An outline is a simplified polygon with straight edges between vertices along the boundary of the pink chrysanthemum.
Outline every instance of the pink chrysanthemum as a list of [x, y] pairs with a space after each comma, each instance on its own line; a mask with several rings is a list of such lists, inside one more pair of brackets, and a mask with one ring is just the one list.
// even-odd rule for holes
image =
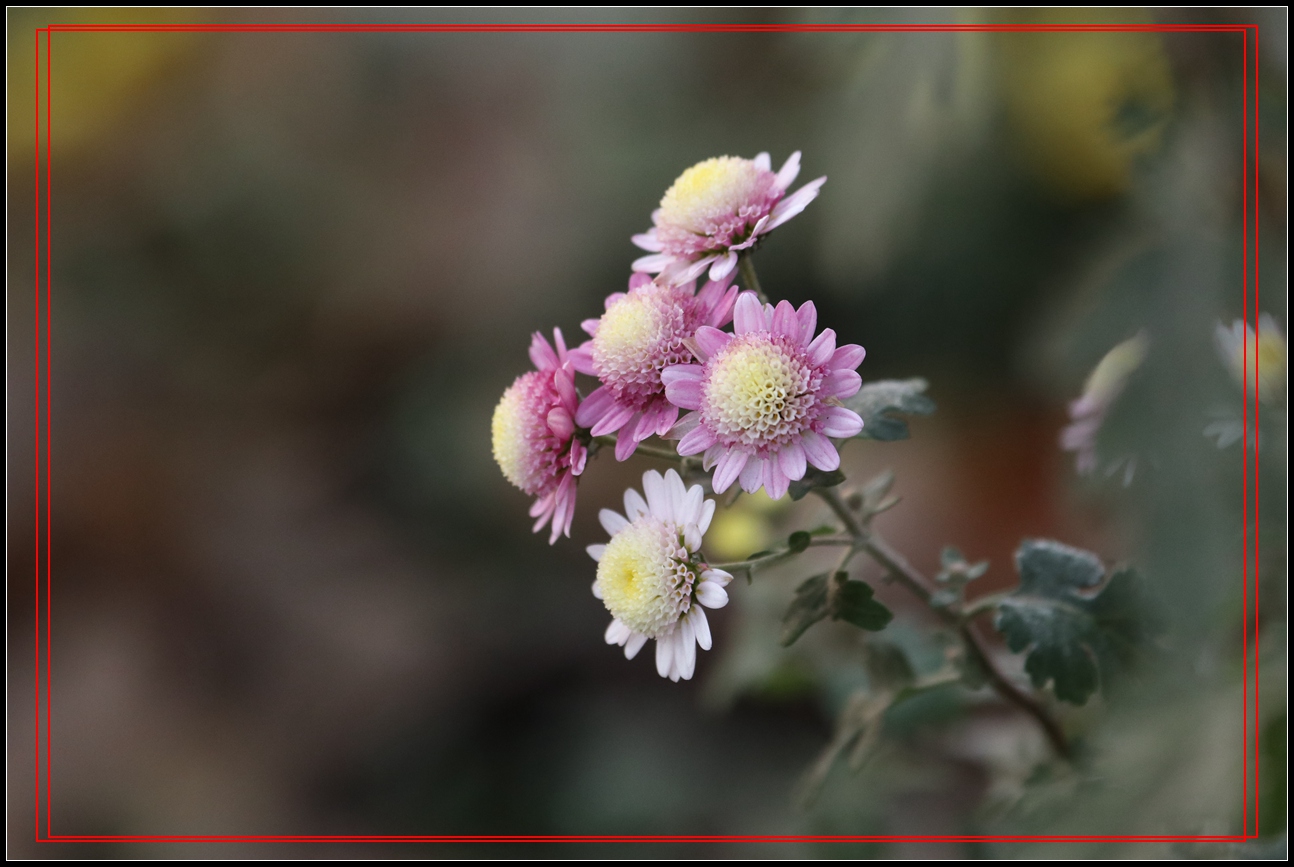
[[687, 488], [672, 468], [663, 475], [651, 470], [642, 476], [645, 498], [632, 488], [624, 493], [625, 516], [604, 508], [598, 517], [611, 538], [608, 543], [588, 546], [588, 553], [599, 564], [592, 590], [614, 617], [605, 634], [606, 643], [623, 645], [626, 658], [633, 659], [649, 638], [656, 640], [657, 673], [674, 681], [690, 679], [695, 671], [697, 645], [706, 650], [711, 648], [711, 633], [702, 606], [716, 609], [728, 603], [725, 587], [732, 579], [731, 573], [710, 567], [701, 556], [700, 545], [715, 511], [714, 500], [705, 500], [700, 484]]
[[771, 170], [769, 153], [761, 153], [752, 160], [727, 156], [708, 159], [686, 170], [670, 187], [652, 216], [654, 228], [632, 238], [634, 244], [652, 253], [633, 262], [633, 271], [661, 274], [662, 281], [673, 283], [697, 279], [708, 267], [710, 279], [719, 280], [734, 271], [740, 252], [753, 247], [762, 236], [801, 212], [817, 195], [826, 178], [821, 176], [787, 197], [786, 190], [800, 172], [800, 151], [793, 153], [775, 175]]
[[635, 274], [629, 281], [629, 293], [615, 293], [606, 298], [606, 311], [600, 319], [588, 319], [581, 325], [593, 338], [569, 354], [574, 369], [597, 377], [603, 385], [587, 396], [575, 417], [579, 426], [591, 429], [591, 435], [598, 436], [619, 431], [615, 451], [617, 460], [624, 461], [633, 453], [639, 443], [654, 434], [663, 435], [675, 424], [680, 410], [666, 399], [660, 376], [663, 368], [694, 360], [688, 344], [699, 326], [721, 326], [730, 321], [738, 289], [729, 285], [731, 277], [708, 283], [696, 294], [694, 281], [672, 287], [652, 280], [645, 274]]
[[529, 515], [537, 518], [534, 533], [551, 521], [550, 545], [562, 534], [568, 537], [576, 500], [577, 477], [584, 471], [588, 449], [574, 436], [579, 400], [574, 383], [574, 368], [559, 328], [554, 330], [556, 351], [538, 331], [533, 336], [529, 354], [537, 369], [522, 375], [509, 387], [496, 407], [492, 421], [493, 456], [509, 482], [536, 498]]
[[816, 308], [808, 301], [796, 311], [789, 302], [762, 306], [752, 292], [743, 293], [735, 304], [735, 335], [703, 326], [693, 340], [703, 363], [672, 366], [662, 373], [668, 399], [682, 409], [694, 410], [679, 423], [671, 435], [681, 436], [677, 449], [682, 456], [705, 452], [704, 468], [714, 467], [713, 490], [721, 494], [738, 478], [744, 491], [753, 493], [762, 486], [774, 500], [786, 494], [790, 482], [804, 477], [807, 463], [827, 472], [839, 467], [839, 454], [830, 439], [856, 436], [864, 426], [861, 417], [838, 402], [857, 393], [862, 382], [855, 370], [865, 356], [864, 348], [854, 344], [836, 347], [834, 330], [826, 329], [815, 338]]

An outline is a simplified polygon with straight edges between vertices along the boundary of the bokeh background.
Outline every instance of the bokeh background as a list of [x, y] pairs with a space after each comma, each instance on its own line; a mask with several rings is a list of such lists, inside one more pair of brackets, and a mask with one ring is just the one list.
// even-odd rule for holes
[[[1237, 34], [910, 34], [58, 33], [53, 37], [53, 750], [55, 832], [97, 834], [683, 834], [1234, 833], [1240, 822], [1241, 449], [1203, 436], [1210, 419], [1239, 417], [1241, 393], [1214, 347], [1214, 327], [1241, 315], [1241, 41]], [[946, 543], [991, 566], [983, 591], [1012, 584], [1011, 553], [1024, 536], [1054, 537], [1142, 568], [1170, 629], [1134, 686], [1061, 714], [1093, 758], [1086, 775], [1058, 770], [1033, 724], [986, 693], [952, 690], [887, 721], [887, 749], [857, 775], [838, 767], [812, 805], [794, 795], [860, 673], [855, 633], [829, 624], [788, 652], [777, 646], [777, 622], [801, 571], [735, 586], [693, 683], [672, 684], [601, 641], [607, 615], [589, 592], [597, 514], [654, 463], [599, 457], [583, 481], [572, 539], [551, 547], [529, 532], [528, 499], [504, 481], [490, 455], [489, 416], [504, 388], [527, 367], [528, 334], [558, 326], [571, 336], [627, 278], [634, 234], [681, 170], [711, 155], [771, 152], [776, 165], [798, 148], [807, 178], [828, 175], [822, 197], [764, 245], [756, 261], [769, 295], [817, 302], [823, 322], [868, 350], [863, 379], [924, 375], [940, 408], [901, 443], [856, 442], [845, 451], [851, 479], [893, 468], [903, 502], [877, 525], [928, 574]], [[16, 11], [9, 11], [9, 853], [120, 857], [133, 847], [34, 847], [31, 838], [32, 556], [32, 29], [52, 22], [583, 22], [577, 12]], [[1286, 53], [1284, 9], [1135, 12], [598, 11], [599, 22], [1232, 22], [1261, 24], [1261, 307], [1285, 327]], [[1284, 851], [1284, 404], [1264, 407], [1262, 505], [1264, 846]], [[1088, 373], [1109, 348], [1145, 329], [1152, 350], [1112, 416], [1105, 458], [1138, 457], [1138, 472], [1080, 478], [1057, 440]], [[909, 844], [653, 847], [646, 854], [821, 856], [1222, 855], [1228, 847]], [[734, 558], [820, 516], [807, 501], [790, 510], [746, 497], [717, 522], [711, 543]], [[558, 855], [564, 848], [349, 847], [349, 854]], [[134, 846], [143, 855], [325, 854], [318, 848]], [[896, 634], [919, 653], [925, 620], [890, 586]]]

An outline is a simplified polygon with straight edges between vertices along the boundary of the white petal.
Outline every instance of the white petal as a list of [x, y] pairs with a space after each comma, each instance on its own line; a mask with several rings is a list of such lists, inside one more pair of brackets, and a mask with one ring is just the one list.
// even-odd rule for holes
[[717, 281], [721, 280], [731, 273], [738, 265], [738, 254], [734, 252], [729, 251], [713, 263], [709, 271], [709, 279], [713, 281]]
[[697, 523], [699, 531], [703, 536], [708, 530], [715, 511], [715, 501], [711, 499], [705, 501], [702, 507], [700, 517]]
[[702, 572], [701, 576], [704, 581], [712, 581], [718, 584], [722, 587], [725, 586], [733, 580], [733, 576], [724, 570], [711, 568]]
[[674, 516], [673, 520], [680, 524], [686, 523], [687, 519], [684, 515], [684, 507], [687, 496], [687, 489], [676, 470], [671, 468], [665, 472], [665, 487], [670, 507]]
[[592, 592], [595, 597], [600, 600], [604, 598], [599, 588], [597, 580], [592, 583]]
[[702, 535], [695, 523], [689, 523], [685, 525], [683, 534], [685, 546], [690, 553], [699, 550], [702, 539]]
[[694, 605], [689, 614], [696, 637], [697, 644], [704, 650], [710, 650], [712, 645], [712, 638], [704, 608], [699, 605]]
[[754, 165], [761, 171], [771, 171], [771, 158], [769, 152], [760, 152], [753, 160]]
[[801, 151], [796, 151], [789, 157], [777, 173], [774, 185], [778, 190], [786, 190], [798, 175], [800, 171], [800, 163]]
[[650, 511], [653, 517], [667, 521], [673, 521], [674, 519], [663, 477], [657, 471], [649, 470], [643, 475], [643, 488]]
[[633, 633], [625, 644], [625, 655], [626, 659], [633, 659], [641, 649], [647, 640], [647, 636], [640, 633]]
[[765, 231], [770, 231], [786, 222], [804, 210], [810, 202], [817, 197], [820, 188], [827, 178], [823, 177], [811, 182], [785, 198], [776, 205], [771, 213], [769, 223], [765, 226]]
[[600, 561], [605, 552], [607, 546], [604, 544], [594, 544], [586, 547], [587, 552], [595, 561]]
[[655, 253], [662, 251], [663, 247], [661, 242], [658, 238], [654, 229], [645, 233], [633, 235], [630, 240], [634, 245], [644, 250]]
[[627, 639], [631, 636], [632, 630], [626, 625], [618, 619], [614, 619], [607, 628], [605, 634], [605, 640], [607, 644], [612, 644], [623, 645]]
[[673, 641], [673, 634], [666, 636], [658, 637], [656, 641], [656, 665], [659, 676], [668, 677], [672, 668], [674, 652]]
[[674, 259], [673, 255], [662, 253], [657, 253], [635, 259], [631, 266], [631, 270], [650, 273], [658, 273], [668, 266]]
[[[680, 519], [686, 523], [699, 524], [703, 509], [704, 491], [700, 485], [693, 485], [686, 493], [683, 507], [680, 513]], [[698, 526], [699, 531], [703, 534], [705, 530], [700, 530]]]
[[694, 629], [690, 619], [685, 618], [680, 621], [676, 630], [678, 645], [676, 649], [676, 662], [682, 679], [691, 679], [695, 671], [696, 655], [696, 642]]
[[634, 489], [631, 488], [626, 490], [624, 497], [624, 505], [626, 514], [631, 522], [644, 515], [649, 513], [648, 507], [642, 496]]
[[697, 599], [705, 606], [711, 608], [722, 608], [728, 603], [728, 593], [715, 581], [703, 581], [698, 586], [696, 591]]
[[624, 516], [612, 510], [603, 508], [599, 512], [599, 520], [603, 528], [609, 535], [613, 536], [630, 523]]

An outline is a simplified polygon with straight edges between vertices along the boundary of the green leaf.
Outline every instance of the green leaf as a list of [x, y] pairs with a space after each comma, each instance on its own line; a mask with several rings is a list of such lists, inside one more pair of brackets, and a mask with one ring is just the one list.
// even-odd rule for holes
[[1142, 581], [1132, 569], [1118, 569], [1097, 593], [1086, 592], [1100, 585], [1106, 568], [1094, 554], [1050, 540], [1024, 540], [1016, 555], [1021, 587], [1001, 603], [994, 623], [1013, 652], [1027, 652], [1025, 667], [1035, 687], [1043, 689], [1050, 680], [1058, 699], [1081, 706], [1099, 687], [1132, 661], [1138, 647], [1158, 629], [1146, 613], [1149, 607]]
[[794, 554], [800, 553], [808, 548], [812, 539], [811, 534], [805, 531], [795, 531], [789, 536], [788, 543], [788, 552]]
[[908, 424], [896, 414], [919, 415], [930, 415], [935, 409], [935, 403], [923, 393], [929, 385], [923, 378], [913, 378], [906, 380], [883, 380], [864, 385], [857, 394], [843, 402], [844, 406], [859, 414], [865, 425], [857, 437], [883, 441], [893, 441], [909, 438]]
[[811, 626], [828, 615], [827, 598], [828, 594], [827, 573], [810, 577], [797, 588], [795, 597], [783, 618], [783, 628], [780, 642], [784, 647], [792, 644]]
[[865, 645], [864, 663], [868, 674], [869, 683], [872, 693], [887, 691], [896, 694], [912, 685], [916, 679], [912, 665], [903, 649], [895, 643], [878, 638], [869, 638]]
[[[844, 620], [866, 630], [879, 631], [889, 623], [893, 616], [888, 608], [874, 598], [874, 589], [863, 581], [846, 580], [838, 587], [832, 612], [833, 619]], [[843, 576], [844, 572], [836, 575]]]
[[830, 487], [843, 483], [846, 479], [845, 474], [839, 470], [825, 472], [809, 466], [803, 478], [790, 483], [788, 491], [793, 501], [797, 501], [801, 499], [814, 489]]

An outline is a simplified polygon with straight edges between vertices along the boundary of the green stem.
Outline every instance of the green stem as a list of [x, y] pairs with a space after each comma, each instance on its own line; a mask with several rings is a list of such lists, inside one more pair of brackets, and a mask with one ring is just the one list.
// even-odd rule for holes
[[[1070, 748], [1063, 730], [1042, 705], [1011, 683], [994, 665], [986, 646], [972, 625], [957, 614], [946, 609], [931, 607], [938, 617], [958, 630], [970, 657], [984, 673], [988, 682], [1001, 696], [1035, 718], [1044, 731], [1056, 752], [1064, 758], [1070, 758]], [[933, 595], [932, 584], [902, 556], [873, 531], [862, 526], [834, 488], [816, 488], [815, 492], [843, 522], [857, 544], [849, 551], [864, 550], [899, 583], [928, 604]]]
[[761, 303], [768, 303], [768, 299], [762, 289], [753, 265], [749, 252], [744, 252], [739, 255], [738, 269], [746, 288], [755, 292], [757, 297]]
[[965, 622], [969, 622], [980, 614], [997, 607], [1001, 602], [1012, 594], [1008, 592], [1003, 592], [983, 596], [965, 605], [960, 612], [960, 618]]
[[[712, 568], [728, 571], [749, 569], [755, 566], [764, 566], [787, 558], [798, 552], [783, 549], [775, 551], [761, 557], [727, 563], [710, 564]], [[826, 547], [853, 546], [854, 542], [853, 537], [839, 536], [830, 537], [816, 537], [809, 542], [809, 547]]]
[[[685, 461], [683, 457], [674, 452], [646, 445], [640, 443], [636, 448], [636, 453], [658, 458], [681, 464]], [[593, 442], [603, 446], [614, 447], [617, 441], [616, 437], [608, 435], [593, 437]]]

